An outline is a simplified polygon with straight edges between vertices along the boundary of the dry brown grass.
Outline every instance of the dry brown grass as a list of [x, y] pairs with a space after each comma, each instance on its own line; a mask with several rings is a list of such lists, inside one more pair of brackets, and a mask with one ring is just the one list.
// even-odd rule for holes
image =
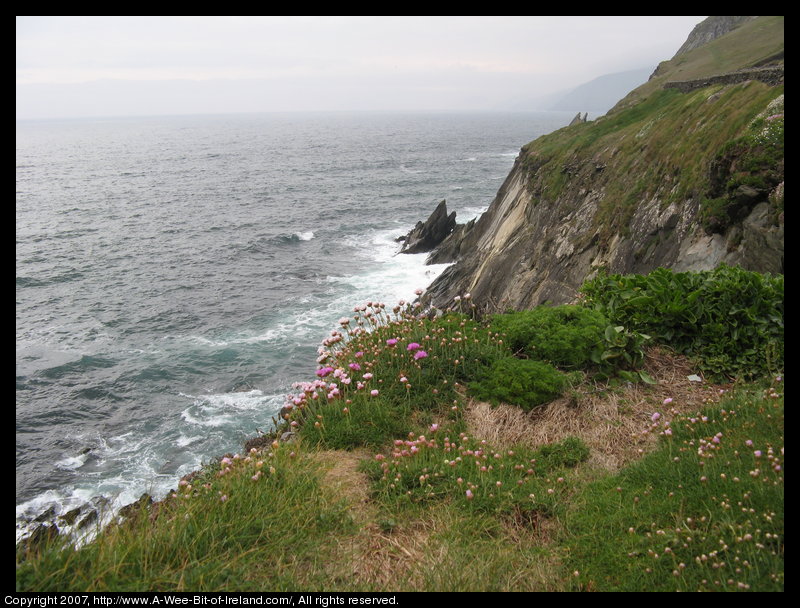
[[[720, 386], [689, 381], [686, 376], [696, 373], [687, 360], [662, 348], [653, 348], [646, 355], [645, 370], [658, 381], [658, 385], [632, 384], [612, 389], [607, 386], [584, 384], [571, 394], [527, 413], [517, 407], [506, 405], [494, 406], [473, 400], [468, 403], [466, 413], [469, 432], [497, 447], [509, 447], [515, 444], [522, 444], [534, 447], [562, 440], [569, 436], [576, 436], [582, 439], [591, 450], [590, 464], [609, 471], [616, 471], [642, 454], [655, 444], [656, 438], [651, 434], [643, 434], [654, 412], [672, 409], [682, 413], [696, 411], [709, 401], [718, 398]], [[674, 400], [668, 407], [663, 402], [668, 396]]]

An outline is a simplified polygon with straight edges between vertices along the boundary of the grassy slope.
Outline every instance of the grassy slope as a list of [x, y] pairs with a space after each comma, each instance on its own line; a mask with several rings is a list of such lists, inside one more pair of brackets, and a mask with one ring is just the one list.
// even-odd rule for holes
[[599, 229], [601, 245], [608, 243], [615, 233], [625, 236], [630, 220], [641, 203], [655, 198], [664, 206], [692, 199], [698, 201], [711, 196], [711, 169], [726, 144], [749, 133], [748, 127], [770, 102], [783, 93], [783, 87], [770, 87], [757, 81], [728, 86], [716, 85], [686, 94], [660, 88], [664, 82], [704, 77], [746, 67], [783, 50], [783, 17], [762, 17], [746, 24], [725, 36], [661, 65], [657, 76], [632, 92], [605, 116], [593, 121], [561, 129], [538, 139], [522, 148], [523, 165], [529, 169], [529, 188], [537, 204], [569, 205], [584, 199], [585, 191], [603, 192], [591, 228], [582, 236], [587, 237]]
[[[784, 48], [784, 16], [767, 16], [748, 22], [729, 33], [698, 48], [660, 64], [655, 76], [650, 80], [633, 91], [617, 104], [608, 114], [634, 105], [659, 89], [665, 82], [691, 80], [722, 74], [758, 65], [761, 61], [781, 53]], [[783, 64], [782, 58], [778, 63]]]
[[[305, 438], [295, 443], [269, 445], [262, 451], [209, 467], [152, 512], [142, 512], [138, 520], [111, 529], [79, 552], [45, 549], [17, 562], [17, 590], [230, 590], [517, 591], [699, 589], [783, 590], [783, 473], [783, 409], [782, 384], [745, 386], [730, 399], [716, 387], [687, 381], [692, 368], [681, 359], [656, 349], [648, 356], [647, 369], [661, 384], [606, 388], [586, 383], [531, 415], [511, 406], [494, 407], [457, 398], [461, 412], [454, 417], [449, 406], [407, 419], [409, 432], [376, 449], [334, 450]], [[697, 454], [718, 435], [723, 438], [718, 450]]]
[[[549, 204], [555, 201], [583, 200], [577, 189], [590, 188], [604, 193], [594, 216], [594, 227], [600, 229], [601, 240], [608, 241], [614, 233], [624, 234], [633, 215], [641, 202], [656, 198], [665, 206], [673, 202], [702, 199], [711, 189], [710, 169], [725, 145], [748, 132], [748, 125], [774, 99], [783, 93], [783, 87], [770, 87], [757, 81], [726, 87], [717, 85], [686, 94], [673, 90], [659, 90], [637, 105], [591, 122], [563, 129], [542, 137], [523, 148], [524, 161], [531, 169], [529, 186], [538, 204]], [[582, 179], [575, 179], [565, 168], [575, 167]], [[605, 167], [600, 173], [595, 170], [598, 166]]]

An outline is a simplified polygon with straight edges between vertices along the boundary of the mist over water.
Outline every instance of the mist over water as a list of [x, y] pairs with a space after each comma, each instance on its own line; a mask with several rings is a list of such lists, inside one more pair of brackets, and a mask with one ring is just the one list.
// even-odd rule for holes
[[18, 122], [16, 136], [16, 493], [18, 521], [53, 507], [58, 514], [100, 495], [121, 506], [147, 492], [162, 498], [184, 474], [228, 451], [240, 451], [245, 440], [269, 428], [293, 382], [313, 377], [317, 347], [339, 318], [351, 314], [353, 306], [375, 299], [391, 304], [428, 285], [444, 266], [424, 266], [425, 255], [399, 255], [395, 238], [406, 233], [444, 198], [462, 223], [478, 215], [491, 202], [523, 144], [570, 122], [568, 113], [458, 114], [286, 114]]

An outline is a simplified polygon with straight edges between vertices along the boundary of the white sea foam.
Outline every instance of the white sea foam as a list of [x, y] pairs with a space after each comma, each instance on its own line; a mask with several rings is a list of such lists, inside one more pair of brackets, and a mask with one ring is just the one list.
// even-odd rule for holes
[[181, 434], [175, 442], [178, 447], [186, 447], [194, 443], [203, 439], [204, 438], [200, 435], [191, 436], [191, 437]]
[[313, 231], [308, 231], [304, 232], [299, 232], [295, 233], [295, 237], [296, 236], [302, 241], [308, 241], [313, 239], [315, 235]]
[[75, 456], [70, 456], [56, 462], [54, 467], [64, 470], [74, 470], [80, 468], [86, 461], [89, 455], [87, 451], [85, 453]]

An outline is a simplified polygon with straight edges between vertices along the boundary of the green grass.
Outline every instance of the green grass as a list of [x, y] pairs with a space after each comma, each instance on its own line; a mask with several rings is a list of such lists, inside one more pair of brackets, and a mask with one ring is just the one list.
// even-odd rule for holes
[[[681, 416], [654, 391], [643, 396], [656, 417], [631, 421], [642, 430], [632, 443], [657, 435], [657, 448], [615, 474], [593, 464], [593, 450], [583, 439], [569, 434], [543, 443], [494, 444], [470, 429], [465, 410], [465, 386], [474, 375], [513, 354], [501, 335], [466, 312], [419, 318], [409, 306], [390, 314], [378, 306], [366, 307], [325, 343], [321, 377], [298, 385], [283, 424], [297, 435], [291, 443], [276, 441], [260, 450], [210, 463], [162, 502], [100, 532], [96, 539], [76, 550], [60, 539], [28, 550], [17, 547], [16, 586], [18, 591], [138, 591], [311, 590], [368, 591], [763, 590], [783, 590], [783, 382], [740, 384], [703, 412]], [[606, 393], [613, 403], [620, 388], [580, 387], [581, 392]], [[370, 333], [347, 329], [372, 317]]]
[[[587, 234], [598, 233], [599, 246], [605, 247], [616, 234], [627, 236], [631, 219], [643, 200], [658, 199], [663, 207], [673, 202], [680, 203], [688, 199], [711, 200], [719, 197], [717, 184], [721, 151], [737, 142], [748, 142], [746, 151], [739, 151], [742, 162], [728, 161], [738, 179], [745, 181], [750, 176], [768, 175], [767, 187], [782, 180], [782, 162], [776, 170], [775, 155], [782, 157], [782, 128], [780, 142], [771, 146], [754, 145], [751, 124], [783, 90], [783, 86], [771, 87], [759, 82], [749, 82], [725, 87], [718, 85], [685, 94], [673, 89], [655, 90], [637, 104], [593, 121], [558, 130], [523, 147], [521, 161], [529, 176], [528, 187], [535, 205], [550, 204], [569, 205], [584, 198], [581, 192], [587, 188], [602, 193], [594, 213], [592, 229]], [[769, 167], [748, 168], [745, 177], [735, 172], [745, 159], [757, 157], [768, 160]]]
[[233, 459], [230, 464], [208, 466], [201, 475], [159, 504], [155, 521], [150, 519], [151, 511], [144, 510], [124, 524], [110, 527], [95, 540], [77, 551], [64, 547], [59, 543], [26, 557], [18, 554], [16, 584], [19, 591], [155, 591], [206, 590], [293, 590], [298, 580], [304, 579], [309, 588], [324, 586], [328, 580], [316, 578], [317, 564], [329, 554], [335, 537], [353, 528], [344, 503], [332, 501], [322, 493], [320, 482], [321, 468], [302, 450], [282, 444], [268, 453]]
[[579, 573], [574, 582], [578, 588], [605, 591], [720, 591], [725, 590], [782, 591], [784, 587], [784, 476], [783, 469], [784, 433], [782, 385], [768, 387], [752, 385], [736, 391], [720, 405], [690, 416], [672, 416], [666, 411], [649, 432], [661, 434], [661, 447], [618, 475], [588, 485], [575, 497], [565, 524], [564, 540], [569, 549], [568, 567]]
[[611, 112], [636, 104], [669, 81], [681, 81], [698, 79], [734, 71], [750, 67], [783, 51], [784, 47], [784, 16], [765, 16], [746, 23], [725, 35], [669, 61], [661, 62], [656, 76], [627, 95]]

